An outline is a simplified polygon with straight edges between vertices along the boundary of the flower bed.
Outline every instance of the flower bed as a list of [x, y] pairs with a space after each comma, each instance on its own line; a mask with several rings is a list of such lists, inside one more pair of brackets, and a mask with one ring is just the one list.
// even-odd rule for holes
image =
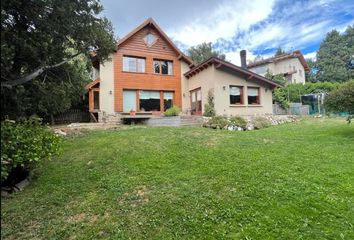
[[221, 116], [209, 117], [203, 117], [203, 127], [206, 127], [216, 129], [225, 129], [231, 131], [240, 131], [260, 129], [269, 127], [273, 125], [277, 125], [287, 123], [296, 122], [300, 120], [299, 116], [287, 115], [263, 115], [259, 116], [248, 116], [240, 117], [242, 116], [226, 117]]

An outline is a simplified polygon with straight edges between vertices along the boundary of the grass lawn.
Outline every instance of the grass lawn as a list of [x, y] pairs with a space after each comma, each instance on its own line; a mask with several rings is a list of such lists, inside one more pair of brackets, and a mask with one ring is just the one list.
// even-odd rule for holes
[[37, 168], [35, 180], [23, 191], [8, 199], [1, 199], [1, 239], [184, 239], [354, 239], [354, 124], [349, 125], [343, 120], [307, 120], [299, 123], [283, 125], [251, 132], [233, 132], [200, 128], [150, 128], [138, 127], [125, 130], [89, 132], [83, 136], [65, 140], [63, 154]]

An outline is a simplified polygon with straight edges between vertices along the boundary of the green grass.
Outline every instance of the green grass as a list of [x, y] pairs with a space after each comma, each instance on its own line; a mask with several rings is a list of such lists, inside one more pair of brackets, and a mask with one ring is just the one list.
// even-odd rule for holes
[[200, 128], [135, 128], [124, 130], [92, 132], [64, 141], [64, 153], [55, 159], [44, 163], [36, 171], [37, 178], [23, 191], [6, 200], [2, 199], [1, 224], [2, 239], [185, 239], [354, 239], [354, 125], [347, 125], [344, 120], [307, 120], [299, 123], [283, 125], [250, 132], [233, 132]]

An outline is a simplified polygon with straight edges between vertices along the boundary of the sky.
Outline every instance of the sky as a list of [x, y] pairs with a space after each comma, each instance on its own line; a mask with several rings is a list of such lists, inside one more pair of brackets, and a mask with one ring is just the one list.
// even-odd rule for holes
[[354, 24], [354, 0], [344, 0], [340, 1], [328, 0], [301, 0], [297, 1], [273, 0], [170, 0], [101, 0], [104, 9], [102, 14], [112, 22], [116, 36], [122, 38], [149, 17], [153, 18], [157, 23], [182, 51], [186, 52], [189, 47], [205, 42], [212, 42], [214, 48], [226, 54], [226, 59], [235, 64], [240, 65], [239, 51], [243, 49], [247, 50], [247, 59], [252, 60], [259, 55], [265, 58], [272, 56], [279, 46], [285, 51], [300, 50], [305, 57], [314, 59], [321, 42], [332, 28], [344, 33], [347, 26]]

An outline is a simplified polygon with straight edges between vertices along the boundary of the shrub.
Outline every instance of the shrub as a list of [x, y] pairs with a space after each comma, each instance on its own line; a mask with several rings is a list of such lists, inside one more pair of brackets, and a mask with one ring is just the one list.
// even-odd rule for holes
[[234, 116], [236, 117], [231, 117], [230, 120], [229, 120], [231, 124], [235, 125], [244, 129], [245, 129], [247, 125], [247, 121], [243, 118], [239, 116]]
[[213, 128], [219, 128], [221, 129], [228, 125], [228, 123], [229, 123], [227, 119], [221, 116], [216, 116], [212, 117], [208, 122], [208, 125]]
[[207, 102], [204, 106], [204, 111], [203, 115], [207, 117], [211, 117], [215, 116], [216, 112], [215, 114], [214, 101], [214, 96], [212, 91], [211, 89], [208, 91]]
[[166, 116], [178, 116], [181, 111], [178, 107], [174, 106], [170, 108], [165, 111], [164, 114]]
[[[325, 106], [327, 111], [330, 112], [338, 113], [342, 112], [346, 112], [350, 114], [354, 114], [354, 80], [352, 80], [342, 85], [337, 89], [331, 91], [325, 99]], [[348, 117], [348, 121], [350, 124], [351, 118], [352, 117]]]
[[59, 149], [60, 138], [46, 127], [41, 125], [41, 121], [37, 118], [31, 118], [31, 119], [20, 122], [6, 120], [1, 122], [1, 182], [4, 182], [13, 170], [19, 167], [26, 170], [30, 170], [36, 163], [46, 158], [49, 158], [53, 155], [58, 153]]
[[253, 123], [255, 129], [259, 129], [266, 128], [271, 126], [271, 121], [266, 118], [262, 117], [257, 117], [252, 120], [252, 124]]

